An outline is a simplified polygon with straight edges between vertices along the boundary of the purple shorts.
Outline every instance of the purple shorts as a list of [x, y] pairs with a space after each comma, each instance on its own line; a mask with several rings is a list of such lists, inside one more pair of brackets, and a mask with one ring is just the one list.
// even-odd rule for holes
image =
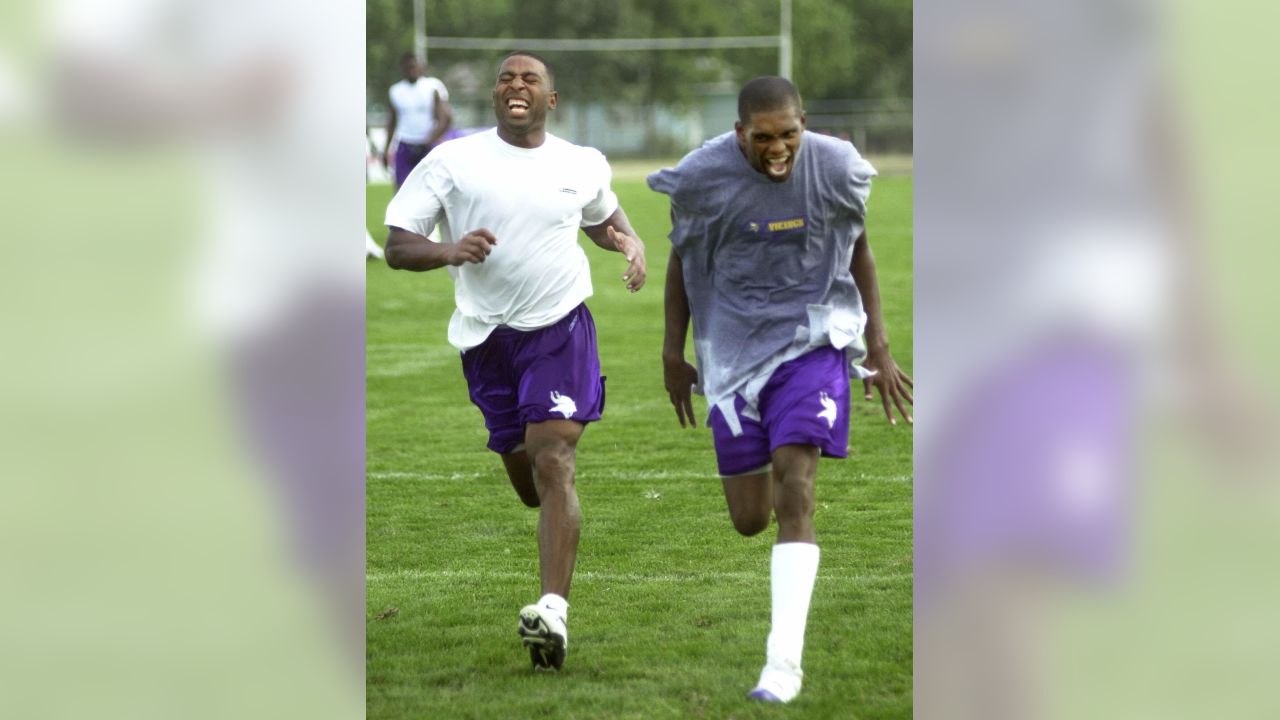
[[500, 326], [480, 345], [462, 353], [462, 364], [471, 400], [482, 412], [490, 437], [487, 447], [495, 452], [507, 454], [524, 442], [524, 427], [530, 423], [566, 419], [584, 423], [600, 419], [605, 400], [604, 379], [601, 375], [594, 322], [586, 305], [582, 304], [551, 326], [532, 331], [522, 331]]
[[418, 145], [399, 142], [394, 155], [394, 170], [395, 188], [400, 188], [412, 170], [429, 152], [431, 148], [426, 145]]
[[783, 364], [777, 368], [761, 392], [758, 405], [761, 419], [757, 422], [740, 414], [746, 403], [740, 396], [734, 399], [743, 433], [737, 437], [733, 436], [719, 408], [712, 408], [709, 421], [713, 434], [719, 472], [723, 476], [743, 474], [767, 465], [777, 447], [789, 444], [817, 446], [825, 457], [845, 458], [848, 453], [850, 390], [847, 362], [843, 351], [829, 346], [817, 349]]

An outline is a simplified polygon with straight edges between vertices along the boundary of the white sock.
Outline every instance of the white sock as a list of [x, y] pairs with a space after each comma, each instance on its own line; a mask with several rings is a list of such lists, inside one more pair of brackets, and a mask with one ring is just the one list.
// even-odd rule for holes
[[567, 612], [569, 606], [566, 599], [554, 593], [548, 593], [538, 600], [538, 605], [552, 610], [558, 613], [567, 623]]
[[773, 546], [771, 565], [772, 625], [767, 644], [768, 657], [770, 661], [785, 660], [800, 669], [808, 611], [819, 562], [819, 548], [814, 543], [779, 543]]

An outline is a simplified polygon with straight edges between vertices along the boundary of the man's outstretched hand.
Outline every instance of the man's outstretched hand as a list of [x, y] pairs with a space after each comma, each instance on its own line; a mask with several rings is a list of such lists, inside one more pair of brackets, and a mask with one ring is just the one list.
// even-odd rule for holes
[[697, 370], [682, 357], [663, 355], [664, 383], [682, 428], [690, 426], [697, 427], [691, 398], [693, 386], [697, 383]]
[[863, 364], [864, 369], [876, 371], [871, 377], [864, 379], [864, 400], [873, 400], [872, 387], [878, 389], [886, 417], [891, 424], [896, 424], [891, 407], [891, 401], [908, 424], [913, 424], [913, 418], [906, 406], [913, 406], [913, 381], [895, 362], [887, 347], [881, 349], [869, 350], [867, 357]]
[[616, 231], [611, 224], [607, 229], [608, 238], [629, 263], [623, 278], [629, 291], [636, 292], [644, 286], [647, 274], [644, 244], [640, 239], [632, 235]]

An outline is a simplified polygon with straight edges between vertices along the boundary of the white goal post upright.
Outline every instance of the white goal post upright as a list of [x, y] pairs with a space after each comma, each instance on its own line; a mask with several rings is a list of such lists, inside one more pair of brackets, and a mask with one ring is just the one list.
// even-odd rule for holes
[[427, 43], [425, 11], [424, 6], [425, 0], [414, 0], [413, 10], [414, 12], [414, 48], [415, 56], [422, 62], [424, 66], [427, 64]]
[[791, 21], [791, 0], [781, 0], [781, 9], [780, 32], [778, 37], [779, 47], [779, 76], [790, 80], [792, 76], [792, 44]]

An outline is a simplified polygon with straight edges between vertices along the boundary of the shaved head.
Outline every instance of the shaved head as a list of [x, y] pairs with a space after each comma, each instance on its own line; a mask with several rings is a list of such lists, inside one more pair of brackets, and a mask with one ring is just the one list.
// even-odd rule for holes
[[782, 110], [793, 108], [799, 113], [803, 110], [800, 96], [794, 84], [784, 78], [773, 76], [762, 76], [749, 81], [741, 90], [738, 100], [739, 121], [744, 124], [748, 124], [752, 113]]

